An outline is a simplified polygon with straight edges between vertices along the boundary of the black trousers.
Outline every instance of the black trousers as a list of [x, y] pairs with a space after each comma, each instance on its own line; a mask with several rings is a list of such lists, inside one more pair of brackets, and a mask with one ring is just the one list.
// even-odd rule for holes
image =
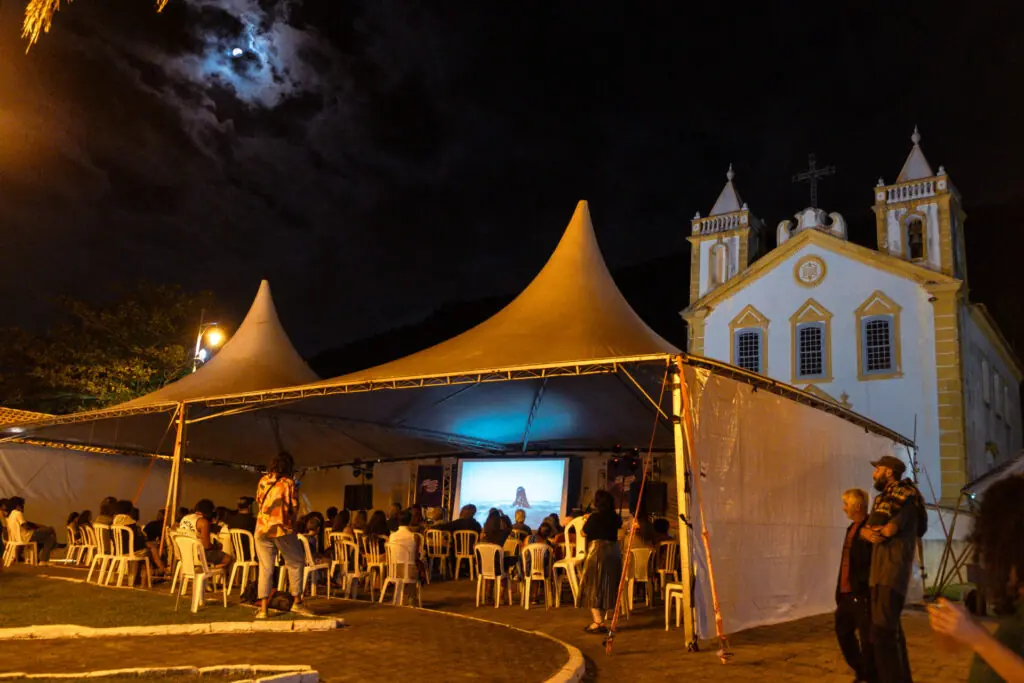
[[904, 634], [900, 620], [905, 598], [904, 594], [886, 586], [872, 586], [871, 591], [871, 605], [872, 636], [879, 683], [912, 683], [912, 679]]
[[875, 658], [871, 637], [872, 624], [869, 595], [855, 596], [851, 594], [841, 594], [839, 598], [835, 615], [835, 629], [838, 642], [845, 660], [854, 672], [857, 680], [869, 681], [873, 683], [877, 680]]

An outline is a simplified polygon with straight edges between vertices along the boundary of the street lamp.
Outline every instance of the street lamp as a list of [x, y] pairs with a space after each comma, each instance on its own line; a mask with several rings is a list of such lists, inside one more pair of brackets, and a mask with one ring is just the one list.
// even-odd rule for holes
[[[201, 312], [201, 321], [198, 331], [194, 355], [192, 372], [195, 373], [200, 363], [205, 363], [209, 355], [207, 348], [211, 349], [216, 348], [222, 345], [226, 339], [226, 335], [224, 331], [217, 326], [218, 322], [202, 322], [205, 311]], [[205, 348], [203, 342], [205, 337]]]

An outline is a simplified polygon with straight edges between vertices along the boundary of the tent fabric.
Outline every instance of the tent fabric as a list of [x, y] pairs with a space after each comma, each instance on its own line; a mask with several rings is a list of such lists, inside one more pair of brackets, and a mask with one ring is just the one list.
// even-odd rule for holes
[[[745, 384], [695, 368], [684, 369], [694, 413], [696, 451], [700, 464], [701, 494], [709, 532], [716, 582], [727, 633], [833, 611], [835, 585], [847, 521], [843, 513], [841, 494], [854, 486], [871, 492], [871, 460], [888, 453], [907, 461], [907, 449], [838, 417], [763, 391], [752, 392]], [[705, 638], [715, 634], [703, 545], [694, 531], [689, 544], [698, 570], [698, 632]], [[694, 529], [700, 529], [697, 513], [692, 510]]]
[[158, 390], [116, 407], [121, 409], [172, 402], [186, 401], [213, 395], [236, 393], [315, 382], [318, 378], [296, 351], [280, 322], [268, 282], [264, 279], [245, 318], [235, 333], [214, 357], [191, 374]]
[[[140, 508], [143, 524], [153, 519], [157, 511], [165, 505], [171, 463], [134, 457], [94, 455], [56, 449], [14, 444], [1, 444], [0, 449], [0, 499], [16, 495], [26, 498], [26, 516], [30, 521], [55, 528], [59, 539], [63, 540], [65, 522], [70, 511], [91, 510], [95, 518], [102, 499], [108, 496], [131, 500]], [[255, 473], [197, 465], [183, 468], [180, 506], [191, 507], [201, 498], [211, 498], [219, 504], [234, 506], [241, 495], [254, 495], [259, 475]]]

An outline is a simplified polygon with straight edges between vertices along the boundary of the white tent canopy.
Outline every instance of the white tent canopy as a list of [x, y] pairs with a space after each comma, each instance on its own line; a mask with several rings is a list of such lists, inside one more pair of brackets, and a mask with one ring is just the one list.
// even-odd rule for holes
[[[541, 272], [511, 304], [484, 323], [444, 343], [375, 368], [316, 383], [304, 378], [275, 384], [255, 365], [269, 348], [281, 355], [286, 337], [273, 316], [275, 333], [248, 336], [245, 323], [225, 349], [186, 385], [113, 408], [18, 425], [14, 438], [81, 448], [100, 447], [117, 452], [171, 454], [170, 414], [182, 405], [188, 412], [186, 457], [249, 465], [262, 464], [278, 449], [289, 449], [300, 467], [457, 454], [608, 451], [619, 445], [675, 452], [677, 498], [688, 501], [690, 461], [683, 453], [680, 420], [681, 389], [670, 370], [680, 365], [693, 409], [694, 449], [700, 460], [700, 481], [706, 492], [705, 516], [713, 536], [722, 535], [722, 596], [729, 631], [821, 612], [831, 604], [834, 575], [822, 568], [836, 566], [843, 521], [838, 500], [843, 489], [871, 482], [865, 461], [909, 440], [838, 405], [767, 378], [720, 363], [685, 355], [650, 329], [623, 299], [600, 254], [586, 202], [580, 202], [559, 244]], [[684, 534], [681, 553], [692, 560], [703, 586], [707, 556], [687, 544]], [[222, 361], [234, 344], [250, 350], [235, 363]], [[286, 353], [285, 368], [305, 369]], [[710, 632], [705, 610], [698, 630]]]

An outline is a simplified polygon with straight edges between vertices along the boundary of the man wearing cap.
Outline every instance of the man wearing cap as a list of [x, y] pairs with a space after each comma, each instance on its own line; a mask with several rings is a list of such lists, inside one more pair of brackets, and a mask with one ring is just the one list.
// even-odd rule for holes
[[879, 683], [911, 683], [911, 676], [904, 634], [901, 627], [900, 618], [909, 585], [918, 533], [927, 522], [920, 517], [925, 507], [920, 493], [912, 480], [902, 478], [907, 466], [891, 454], [871, 463], [875, 468], [873, 475], [874, 487], [880, 493], [875, 497], [870, 516], [861, 532], [862, 538], [874, 545], [869, 579], [871, 614], [875, 656]]

